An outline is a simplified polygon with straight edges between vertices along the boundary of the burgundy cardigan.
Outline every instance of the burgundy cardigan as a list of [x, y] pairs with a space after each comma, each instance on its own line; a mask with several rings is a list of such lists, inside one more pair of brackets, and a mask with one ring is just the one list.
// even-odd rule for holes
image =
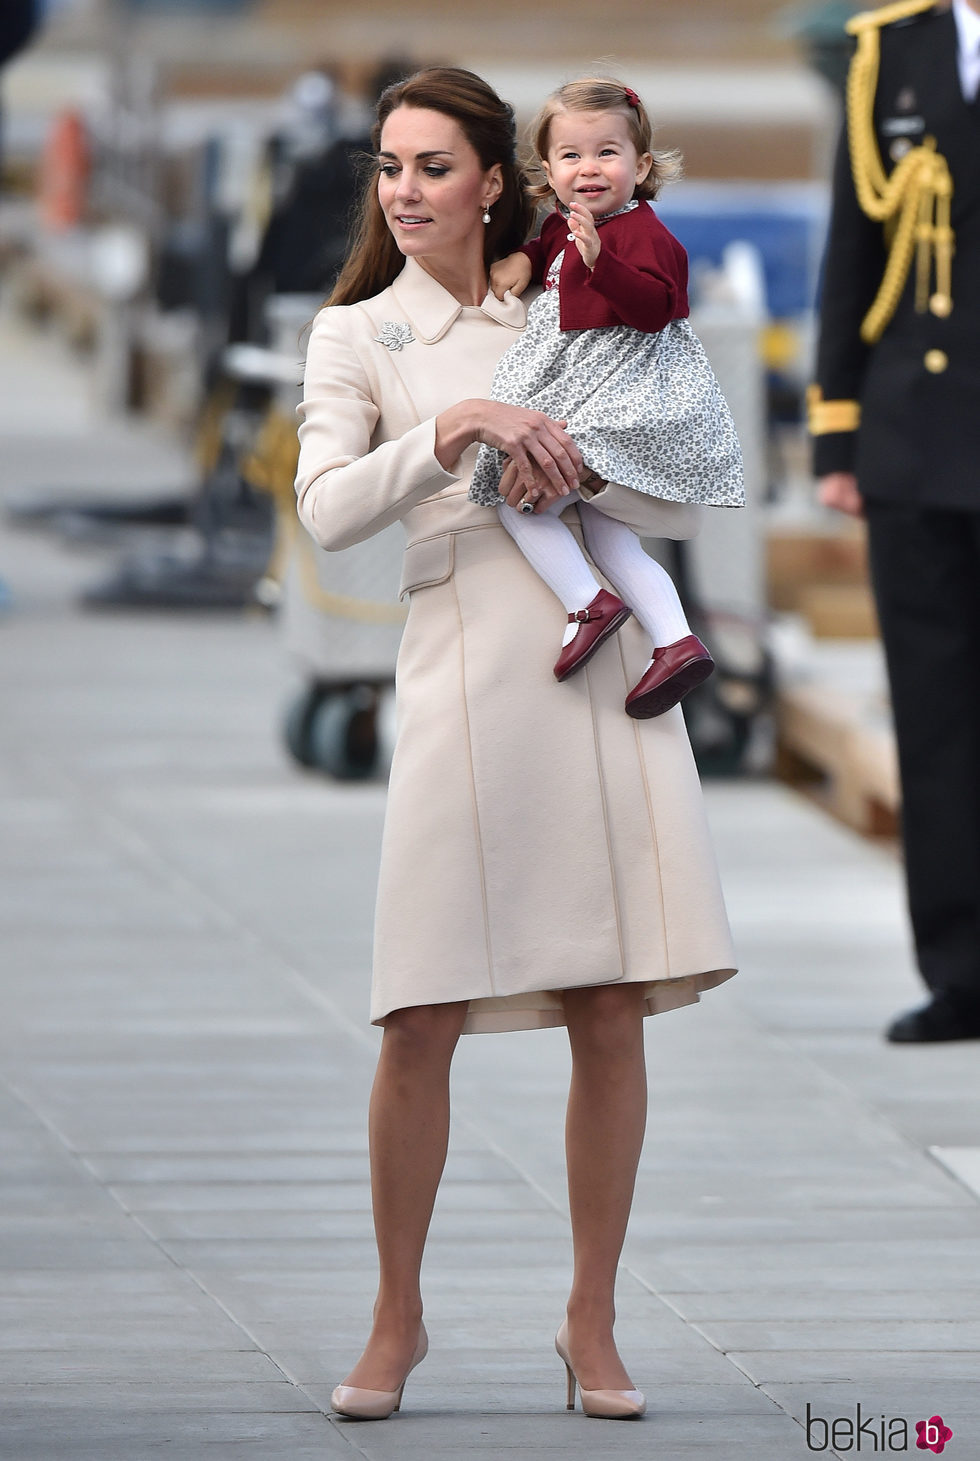
[[627, 325], [647, 333], [659, 332], [672, 320], [689, 315], [687, 291], [688, 264], [686, 251], [643, 200], [637, 208], [599, 224], [601, 248], [595, 267], [590, 273], [574, 244], [569, 242], [567, 220], [556, 210], [545, 220], [539, 237], [526, 244], [522, 250], [532, 262], [532, 282], [543, 283], [551, 264], [564, 247], [565, 253], [559, 277], [560, 326], [563, 331]]

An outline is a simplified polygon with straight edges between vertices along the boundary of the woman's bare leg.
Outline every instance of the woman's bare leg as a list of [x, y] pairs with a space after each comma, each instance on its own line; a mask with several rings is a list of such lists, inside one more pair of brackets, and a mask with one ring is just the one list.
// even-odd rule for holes
[[373, 1212], [379, 1259], [380, 1278], [372, 1331], [364, 1352], [343, 1384], [391, 1392], [403, 1382], [416, 1346], [422, 1313], [420, 1271], [426, 1237], [447, 1151], [449, 1130], [449, 1075], [452, 1058], [467, 1011], [466, 1001], [397, 1010], [387, 1017], [371, 1099], [369, 1121]]
[[631, 1380], [618, 1355], [613, 1337], [615, 1277], [627, 1227], [645, 1128], [647, 1095], [643, 1032], [643, 985], [625, 984], [564, 991], [563, 998], [572, 1056], [572, 1073], [566, 1120], [566, 1152], [575, 1270], [567, 1309], [569, 1351], [580, 1385], [586, 1389], [631, 1389]]

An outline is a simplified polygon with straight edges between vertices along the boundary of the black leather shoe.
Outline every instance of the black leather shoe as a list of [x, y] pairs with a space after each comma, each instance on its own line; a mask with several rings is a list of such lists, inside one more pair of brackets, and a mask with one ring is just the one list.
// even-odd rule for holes
[[957, 1040], [980, 1039], [980, 1003], [941, 993], [934, 996], [927, 1005], [899, 1016], [886, 1030], [886, 1039], [892, 1043], [925, 1043]]

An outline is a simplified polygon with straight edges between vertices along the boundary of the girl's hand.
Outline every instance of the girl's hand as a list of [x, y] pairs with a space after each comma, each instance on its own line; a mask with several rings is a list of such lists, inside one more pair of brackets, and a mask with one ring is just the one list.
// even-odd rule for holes
[[516, 252], [490, 266], [490, 289], [497, 298], [502, 301], [507, 290], [516, 296], [522, 295], [529, 285], [532, 275], [532, 265], [527, 255], [521, 252]]
[[573, 202], [569, 207], [568, 222], [569, 232], [585, 264], [590, 271], [594, 268], [601, 249], [601, 245], [596, 225], [591, 212], [583, 203]]
[[566, 423], [554, 421], [544, 413], [485, 399], [469, 399], [449, 408], [436, 418], [435, 456], [446, 471], [452, 471], [463, 450], [474, 442], [484, 443], [497, 448], [511, 458], [523, 489], [533, 491], [542, 487], [542, 478], [551, 490], [550, 497], [563, 496], [576, 489], [583, 464], [579, 450], [563, 428]]

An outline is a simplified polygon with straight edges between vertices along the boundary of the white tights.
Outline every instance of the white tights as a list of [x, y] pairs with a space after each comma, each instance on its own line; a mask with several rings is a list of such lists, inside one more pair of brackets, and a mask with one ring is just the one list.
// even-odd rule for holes
[[[664, 568], [645, 553], [636, 535], [624, 524], [601, 513], [575, 493], [555, 500], [544, 513], [526, 514], [503, 503], [498, 509], [500, 520], [529, 563], [571, 614], [587, 606], [601, 588], [570, 529], [560, 519], [559, 514], [574, 501], [578, 503], [586, 545], [593, 561], [643, 626], [655, 647], [669, 644], [691, 633], [676, 588]], [[577, 625], [569, 623], [563, 643], [567, 643], [577, 631]]]

